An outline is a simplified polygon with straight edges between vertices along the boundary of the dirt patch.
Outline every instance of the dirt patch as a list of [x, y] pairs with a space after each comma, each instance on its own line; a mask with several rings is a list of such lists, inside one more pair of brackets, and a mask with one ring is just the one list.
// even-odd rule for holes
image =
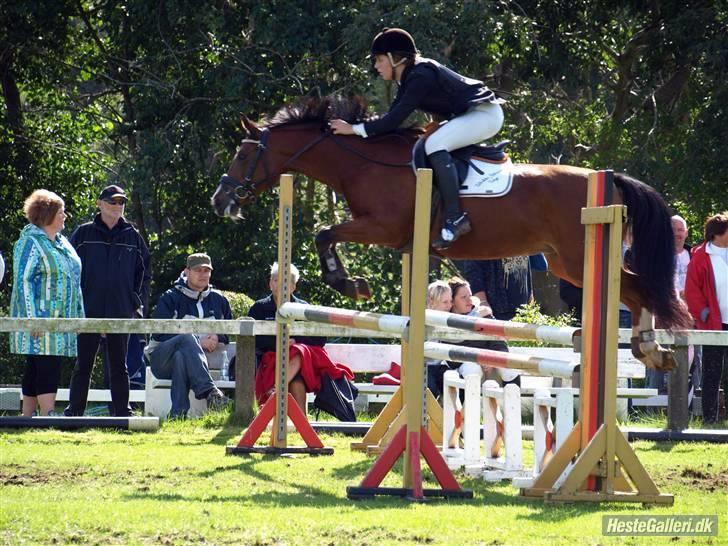
[[712, 463], [708, 463], [705, 468], [701, 468], [687, 467], [666, 473], [665, 479], [666, 484], [677, 482], [689, 485], [694, 488], [709, 492], [722, 491], [728, 490], [728, 470], [716, 468]]
[[83, 475], [89, 472], [88, 468], [79, 467], [67, 469], [39, 468], [13, 464], [0, 467], [0, 485], [36, 486], [77, 480], [79, 476]]

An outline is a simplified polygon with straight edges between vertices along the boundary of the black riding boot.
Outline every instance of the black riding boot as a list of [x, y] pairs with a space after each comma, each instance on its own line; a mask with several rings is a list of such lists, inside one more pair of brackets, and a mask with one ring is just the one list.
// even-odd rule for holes
[[456, 239], [472, 230], [467, 214], [461, 212], [459, 200], [459, 184], [457, 170], [448, 151], [442, 150], [427, 156], [434, 171], [437, 186], [443, 200], [444, 215], [445, 219], [440, 236], [432, 245], [437, 249], [447, 249]]

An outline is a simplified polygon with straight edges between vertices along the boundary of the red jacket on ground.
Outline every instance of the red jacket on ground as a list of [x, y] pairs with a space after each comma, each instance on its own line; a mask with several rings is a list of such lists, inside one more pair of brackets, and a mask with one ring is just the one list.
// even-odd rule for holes
[[[289, 347], [289, 362], [295, 355], [300, 355], [301, 361], [300, 375], [304, 381], [306, 388], [306, 392], [318, 392], [320, 388], [320, 377], [324, 374], [328, 375], [333, 379], [337, 379], [343, 375], [353, 381], [354, 375], [348, 367], [340, 363], [333, 362], [323, 347], [301, 344], [294, 344]], [[275, 385], [275, 352], [270, 351], [263, 354], [256, 373], [255, 382], [256, 398], [260, 406], [266, 401]]]
[[[695, 321], [696, 328], [706, 330], [722, 330], [722, 320], [716, 292], [714, 273], [710, 257], [705, 250], [708, 243], [704, 242], [698, 246], [693, 248], [690, 262], [688, 267], [685, 290], [685, 299], [689, 310]], [[709, 310], [709, 314], [705, 322], [700, 319], [701, 312], [707, 307]], [[727, 316], [723, 322], [728, 322]]]

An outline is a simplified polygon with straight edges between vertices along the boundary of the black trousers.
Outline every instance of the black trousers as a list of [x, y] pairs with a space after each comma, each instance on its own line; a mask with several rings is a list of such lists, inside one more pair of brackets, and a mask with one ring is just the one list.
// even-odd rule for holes
[[[71, 379], [69, 402], [66, 412], [72, 415], [83, 415], [86, 407], [92, 369], [98, 352], [101, 339], [101, 334], [78, 334], [78, 356]], [[131, 416], [131, 409], [129, 405], [129, 379], [126, 361], [129, 334], [107, 334], [106, 338], [109, 360], [109, 382], [112, 400], [113, 414], [117, 416]]]
[[26, 360], [26, 364], [22, 381], [22, 394], [25, 396], [34, 397], [45, 394], [56, 393], [58, 388], [61, 373], [62, 357], [53, 355], [27, 355]]
[[[728, 346], [703, 346], [703, 360], [702, 364], [703, 368], [702, 383], [702, 409], [704, 422], [709, 423], [714, 423], [718, 420], [719, 406], [719, 401], [718, 399], [722, 373], [728, 366]], [[728, 330], [728, 324], [723, 324], [723, 331]]]

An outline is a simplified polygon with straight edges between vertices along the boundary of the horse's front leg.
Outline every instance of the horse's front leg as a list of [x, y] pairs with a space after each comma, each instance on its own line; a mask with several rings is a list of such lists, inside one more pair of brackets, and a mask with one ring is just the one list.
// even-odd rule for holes
[[357, 299], [368, 299], [370, 295], [368, 282], [361, 277], [350, 278], [347, 271], [339, 257], [335, 247], [338, 242], [348, 242], [386, 246], [397, 248], [404, 246], [411, 236], [411, 225], [389, 225], [382, 218], [366, 217], [360, 217], [350, 221], [324, 229], [317, 234], [315, 241], [320, 260], [322, 275], [324, 282], [345, 296]]
[[328, 285], [343, 295], [355, 299], [368, 299], [371, 295], [368, 283], [365, 279], [357, 277], [351, 279], [336, 250], [336, 243], [333, 239], [332, 228], [326, 228], [318, 233], [315, 239], [316, 246], [320, 261], [323, 281]]

